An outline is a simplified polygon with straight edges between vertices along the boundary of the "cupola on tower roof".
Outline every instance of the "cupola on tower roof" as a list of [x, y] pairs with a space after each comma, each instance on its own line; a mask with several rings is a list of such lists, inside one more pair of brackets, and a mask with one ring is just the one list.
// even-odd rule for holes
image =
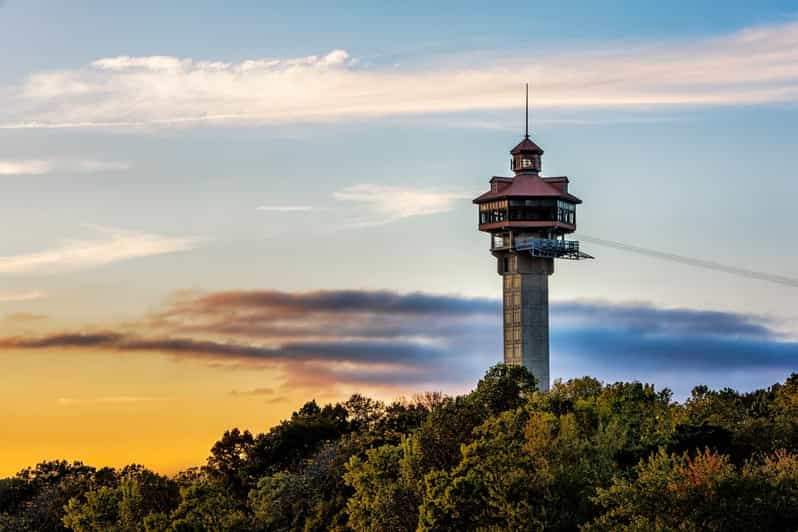
[[524, 154], [534, 154], [541, 155], [545, 152], [527, 136], [517, 145], [509, 152], [513, 155]]

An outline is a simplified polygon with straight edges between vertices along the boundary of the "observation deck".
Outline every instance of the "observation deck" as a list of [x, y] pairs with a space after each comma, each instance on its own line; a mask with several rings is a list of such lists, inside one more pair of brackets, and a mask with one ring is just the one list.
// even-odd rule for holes
[[579, 250], [579, 241], [573, 241], [561, 239], [554, 239], [530, 237], [523, 237], [495, 234], [491, 243], [491, 251], [506, 251], [527, 252], [534, 257], [545, 258], [575, 260], [594, 259], [594, 257]]

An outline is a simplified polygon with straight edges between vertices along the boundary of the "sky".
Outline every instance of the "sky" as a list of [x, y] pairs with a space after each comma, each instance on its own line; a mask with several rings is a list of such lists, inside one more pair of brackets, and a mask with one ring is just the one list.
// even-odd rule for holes
[[606, 382], [638, 380], [669, 388], [682, 401], [696, 384], [751, 390], [782, 381], [797, 367], [798, 339], [797, 288], [641, 255], [596, 243], [602, 239], [789, 278], [798, 277], [793, 211], [798, 187], [798, 10], [792, 2], [655, 2], [508, 2], [495, 6], [469, 2], [405, 2], [392, 6], [369, 2], [132, 2], [0, 0], [0, 195], [0, 434], [0, 477], [44, 459], [79, 459], [98, 466], [138, 462], [169, 474], [204, 461], [213, 442], [229, 427], [265, 431], [307, 400], [338, 401], [357, 391], [389, 401], [423, 391], [466, 392], [501, 355], [500, 281], [470, 200], [486, 190], [492, 175], [508, 175], [508, 153], [523, 134], [523, 85], [531, 84], [531, 137], [544, 148], [543, 175], [569, 175], [572, 192], [581, 198], [576, 236], [596, 261], [559, 262], [550, 281], [552, 378], [594, 376]]

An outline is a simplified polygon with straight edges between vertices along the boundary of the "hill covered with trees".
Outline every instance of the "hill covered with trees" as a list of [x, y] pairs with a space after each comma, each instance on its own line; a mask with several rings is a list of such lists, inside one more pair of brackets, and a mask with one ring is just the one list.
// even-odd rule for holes
[[151, 531], [253, 530], [272, 531], [317, 531], [584, 530], [588, 531], [711, 530], [798, 530], [798, 374], [767, 389], [743, 394], [727, 389], [715, 392], [699, 385], [684, 403], [673, 402], [670, 392], [639, 383], [603, 384], [589, 376], [555, 384], [549, 393], [535, 392], [534, 378], [523, 368], [500, 365], [491, 369], [470, 394], [453, 398], [431, 393], [388, 405], [356, 394], [344, 403], [320, 406], [312, 400], [283, 422], [260, 435], [232, 428], [213, 447], [205, 465], [168, 478], [134, 464], [118, 470], [62, 461], [40, 463], [0, 482], [0, 530]]

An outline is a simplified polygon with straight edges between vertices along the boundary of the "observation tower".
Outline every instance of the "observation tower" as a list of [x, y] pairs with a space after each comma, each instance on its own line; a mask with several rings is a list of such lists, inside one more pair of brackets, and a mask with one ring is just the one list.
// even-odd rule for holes
[[583, 202], [569, 192], [569, 177], [544, 177], [540, 175], [543, 150], [530, 139], [528, 123], [528, 84], [526, 99], [526, 123], [524, 139], [511, 150], [510, 168], [516, 174], [512, 177], [493, 176], [490, 180], [490, 190], [473, 200], [479, 211], [478, 229], [490, 234], [490, 251], [497, 260], [497, 270], [503, 281], [503, 330], [504, 364], [524, 365], [538, 380], [538, 388], [542, 391], [549, 390], [549, 327], [548, 276], [554, 273], [554, 259], [578, 260], [594, 258], [580, 250], [579, 243], [565, 238], [576, 230], [576, 206]]

